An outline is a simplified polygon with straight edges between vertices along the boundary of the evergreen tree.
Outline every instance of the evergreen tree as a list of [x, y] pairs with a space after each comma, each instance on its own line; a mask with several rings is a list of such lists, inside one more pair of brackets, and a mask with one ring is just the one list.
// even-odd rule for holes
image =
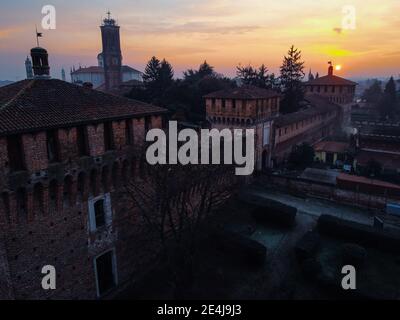
[[164, 59], [163, 59], [161, 63], [160, 64], [158, 77], [157, 81], [160, 83], [160, 87], [163, 92], [165, 90], [173, 84], [173, 80], [174, 72], [172, 67], [170, 63]]
[[146, 66], [143, 76], [144, 88], [134, 88], [129, 95], [129, 97], [140, 100], [160, 105], [161, 106], [165, 106], [165, 102], [163, 98], [168, 88], [172, 86], [174, 82], [173, 77], [174, 75], [172, 66], [164, 58], [160, 63], [160, 60], [153, 56], [149, 61]]
[[315, 155], [315, 153], [314, 148], [307, 143], [301, 143], [303, 144], [294, 146], [289, 156], [288, 160], [289, 166], [293, 168], [294, 169], [304, 169], [312, 165], [314, 161]]
[[263, 63], [258, 69], [253, 67], [249, 65], [245, 67], [237, 66], [237, 77], [241, 79], [242, 83], [245, 85], [250, 85], [260, 87], [260, 88], [271, 89], [275, 88], [276, 84], [275, 74], [268, 74], [268, 69]]
[[395, 105], [397, 102], [397, 100], [396, 85], [393, 77], [391, 77], [389, 81], [386, 85], [384, 93], [387, 95], [391, 103]]
[[237, 65], [237, 72], [236, 70], [237, 77], [241, 80], [242, 84], [247, 85], [255, 85], [256, 80], [257, 76], [256, 70], [250, 65], [243, 67], [239, 65], [238, 67]]
[[301, 59], [301, 51], [291, 46], [288, 52], [287, 56], [284, 57], [283, 63], [280, 69], [280, 76], [281, 84], [284, 96], [282, 102], [281, 109], [282, 113], [289, 113], [298, 111], [299, 107], [299, 103], [303, 100], [304, 96], [303, 86], [302, 81], [305, 75], [304, 71], [304, 63]]
[[363, 94], [362, 97], [367, 102], [376, 107], [381, 101], [383, 97], [383, 93], [380, 81], [376, 80], [375, 79], [371, 86], [366, 89]]
[[188, 82], [195, 83], [199, 81], [205, 77], [211, 77], [216, 76], [215, 72], [214, 71], [214, 67], [210, 65], [205, 61], [199, 67], [199, 69], [197, 70], [190, 69], [184, 72], [184, 80]]
[[151, 83], [157, 81], [159, 75], [160, 63], [160, 62], [154, 55], [147, 64], [143, 76], [143, 81], [146, 83]]
[[214, 67], [213, 67], [206, 62], [208, 61], [204, 61], [204, 63], [200, 65], [198, 72], [199, 77], [202, 78], [206, 77], [207, 76], [213, 76], [214, 74]]
[[381, 113], [382, 117], [387, 118], [392, 117], [395, 115], [397, 107], [397, 100], [396, 85], [394, 80], [392, 76], [387, 84], [386, 84], [380, 108]]

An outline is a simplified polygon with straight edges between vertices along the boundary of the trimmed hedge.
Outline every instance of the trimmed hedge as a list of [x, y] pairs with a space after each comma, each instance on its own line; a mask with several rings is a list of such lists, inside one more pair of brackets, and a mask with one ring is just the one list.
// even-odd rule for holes
[[265, 246], [258, 242], [243, 236], [237, 233], [222, 230], [216, 232], [212, 234], [212, 238], [217, 248], [222, 251], [226, 252], [232, 255], [237, 257], [247, 263], [251, 265], [263, 265], [265, 261], [267, 252], [267, 248]]
[[297, 212], [297, 208], [292, 207], [276, 201], [264, 199], [262, 203], [257, 205], [252, 214], [256, 221], [260, 223], [273, 223], [278, 224], [282, 226], [291, 228], [295, 226]]
[[313, 279], [318, 278], [321, 273], [322, 267], [319, 261], [314, 258], [309, 258], [305, 260], [304, 260], [301, 265], [302, 270], [306, 277], [310, 278], [308, 279]]
[[347, 265], [351, 265], [355, 267], [361, 267], [363, 266], [365, 262], [367, 257], [367, 253], [366, 249], [359, 245], [351, 243], [347, 243], [343, 245], [342, 246], [342, 259], [344, 264]]
[[309, 231], [298, 241], [295, 247], [295, 251], [297, 259], [301, 261], [305, 260], [306, 259], [312, 258], [317, 251], [319, 247], [320, 243], [320, 237], [318, 233], [313, 231]]
[[341, 219], [334, 216], [326, 215], [321, 215], [318, 221], [318, 229], [320, 233], [325, 234], [364, 246], [369, 246], [377, 248], [381, 250], [398, 253], [400, 253], [400, 233], [392, 230], [383, 229], [376, 229], [372, 226], [366, 225], [351, 221]]

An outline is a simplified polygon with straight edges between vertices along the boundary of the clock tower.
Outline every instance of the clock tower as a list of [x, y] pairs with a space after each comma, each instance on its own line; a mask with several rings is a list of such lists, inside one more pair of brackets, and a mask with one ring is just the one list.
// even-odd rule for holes
[[115, 20], [111, 18], [110, 12], [107, 12], [107, 18], [103, 19], [103, 24], [101, 25], [102, 45], [103, 50], [102, 52], [104, 72], [105, 85], [105, 89], [109, 90], [120, 85], [122, 81], [122, 74], [121, 70], [122, 64], [122, 57], [120, 43], [120, 28], [117, 24]]

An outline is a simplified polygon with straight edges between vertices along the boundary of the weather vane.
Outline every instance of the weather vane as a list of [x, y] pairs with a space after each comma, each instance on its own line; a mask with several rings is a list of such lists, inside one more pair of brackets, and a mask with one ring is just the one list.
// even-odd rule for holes
[[35, 26], [36, 28], [36, 36], [37, 46], [39, 47], [40, 46], [39, 43], [39, 37], [43, 37], [42, 33], [37, 31], [37, 26]]

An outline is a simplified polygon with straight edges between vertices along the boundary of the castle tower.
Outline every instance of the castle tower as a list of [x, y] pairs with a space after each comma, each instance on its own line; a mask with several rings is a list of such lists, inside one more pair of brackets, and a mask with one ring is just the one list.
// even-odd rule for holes
[[61, 73], [62, 81], [66, 81], [66, 74], [64, 68], [62, 68]]
[[101, 26], [102, 44], [103, 51], [102, 54], [104, 70], [105, 85], [105, 89], [108, 90], [112, 88], [117, 87], [121, 84], [122, 80], [122, 74], [121, 70], [122, 64], [122, 57], [120, 45], [120, 27], [117, 25], [115, 20], [111, 18], [109, 11], [107, 17], [103, 21], [103, 25]]
[[32, 63], [28, 56], [27, 57], [25, 61], [26, 75], [27, 79], [32, 79], [33, 77]]
[[48, 55], [47, 51], [43, 48], [40, 47], [36, 47], [31, 49], [31, 55], [33, 67], [33, 70], [34, 78], [50, 78], [50, 69], [48, 59]]

